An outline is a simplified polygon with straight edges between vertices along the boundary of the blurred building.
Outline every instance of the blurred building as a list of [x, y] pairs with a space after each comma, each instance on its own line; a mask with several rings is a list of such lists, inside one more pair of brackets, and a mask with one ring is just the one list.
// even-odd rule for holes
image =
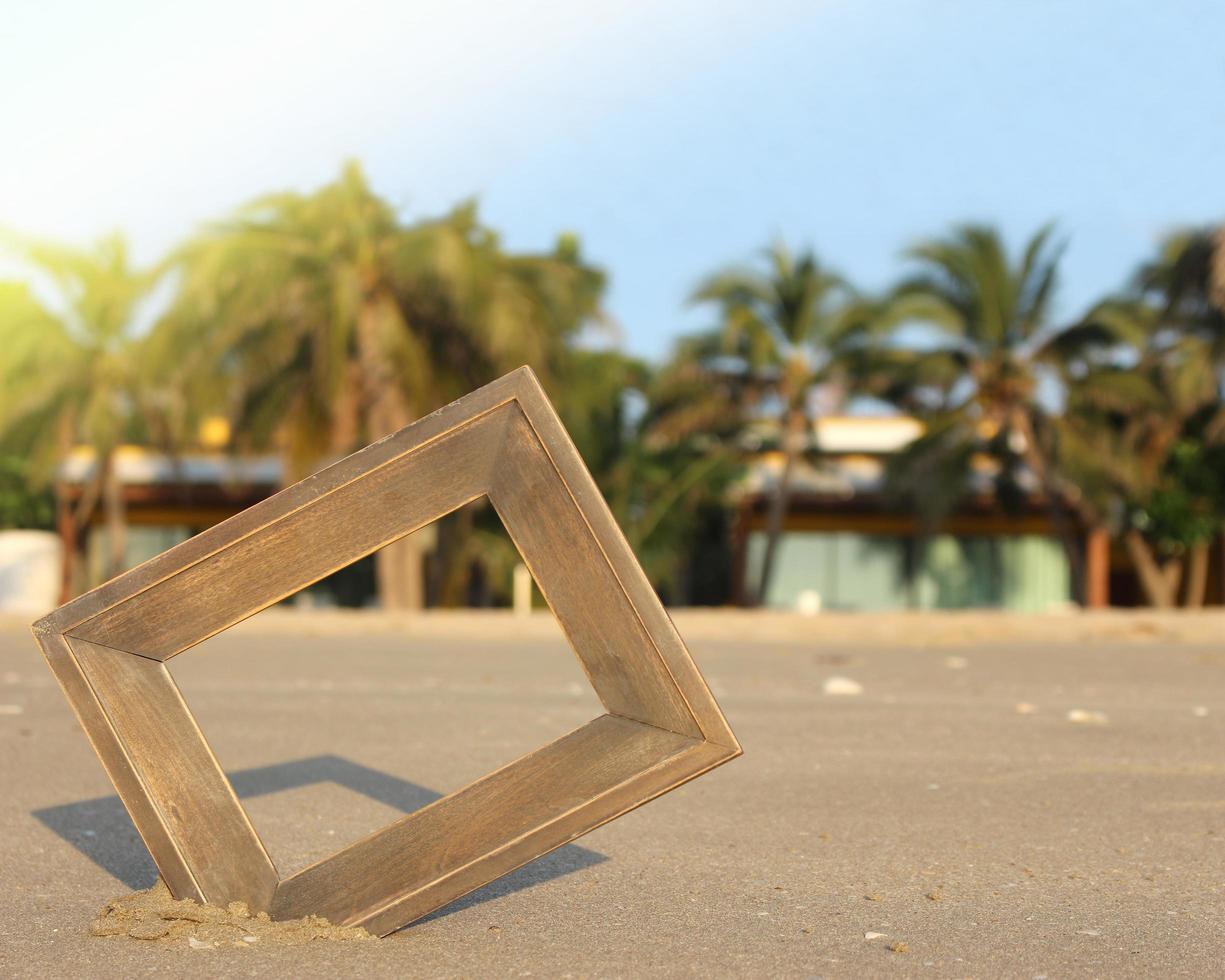
[[[926, 534], [918, 517], [885, 498], [884, 475], [888, 458], [922, 434], [921, 422], [907, 417], [825, 417], [813, 424], [806, 458], [793, 469], [790, 501], [765, 606], [780, 608], [871, 610], [992, 607], [1023, 611], [1044, 611], [1066, 607], [1075, 597], [1070, 565], [1043, 500], [1035, 493], [1018, 508], [1006, 511], [992, 495], [989, 462], [983, 459], [966, 503], [940, 525], [938, 534]], [[733, 597], [741, 603], [752, 600], [766, 546], [769, 505], [783, 467], [782, 453], [762, 453], [737, 491], [733, 541]], [[1142, 599], [1129, 562], [1103, 532], [1079, 527], [1085, 558], [1083, 593], [1089, 606], [1140, 604]], [[1218, 544], [1209, 584], [1208, 602], [1222, 602], [1221, 556]]]
[[[237, 457], [220, 450], [207, 450], [171, 457], [141, 447], [124, 445], [116, 453], [114, 464], [123, 502], [124, 522], [124, 565], [129, 569], [278, 491], [283, 485], [282, 461], [276, 456]], [[110, 547], [102, 508], [94, 507], [88, 523], [78, 526], [75, 517], [84, 494], [91, 492], [98, 464], [93, 450], [79, 447], [61, 465], [57, 480], [58, 530], [61, 541], [61, 584], [65, 597], [78, 594], [104, 581]]]
[[[922, 433], [921, 423], [907, 417], [832, 416], [813, 424], [806, 460], [796, 466], [773, 578], [763, 605], [778, 608], [876, 610], [992, 607], [1023, 611], [1046, 611], [1067, 606], [1074, 598], [1072, 573], [1046, 507], [1036, 495], [1008, 512], [993, 498], [986, 460], [965, 505], [928, 535], [917, 517], [884, 496], [884, 476], [888, 458]], [[122, 446], [115, 459], [125, 521], [124, 566], [130, 568], [267, 497], [284, 487], [285, 473], [279, 456], [234, 456], [223, 448], [228, 434], [212, 433], [196, 451], [172, 458], [142, 447]], [[87, 524], [74, 523], [83, 496], [94, 491], [97, 461], [91, 449], [76, 449], [62, 464], [57, 483], [61, 598], [68, 598], [105, 581], [110, 550], [102, 507], [93, 507]], [[768, 507], [784, 463], [780, 453], [761, 452], [734, 493], [732, 531], [723, 555], [731, 551], [731, 601], [751, 601], [765, 551]], [[1085, 559], [1083, 591], [1089, 606], [1142, 604], [1143, 598], [1127, 556], [1102, 532], [1082, 528]], [[374, 601], [373, 563], [365, 559], [329, 579], [299, 601], [363, 605]], [[1218, 541], [1210, 566], [1208, 603], [1225, 603], [1225, 555]], [[427, 552], [436, 547], [430, 528], [430, 532]]]
[[[198, 450], [172, 457], [144, 447], [122, 446], [115, 455], [114, 464], [122, 500], [124, 569], [130, 569], [280, 491], [287, 483], [282, 457], [273, 454], [241, 456], [227, 451], [228, 431], [211, 431], [206, 423]], [[111, 551], [104, 507], [94, 505], [85, 524], [75, 522], [83, 496], [97, 494], [97, 457], [90, 448], [76, 448], [60, 466], [56, 486], [60, 602], [98, 586], [107, 579]], [[367, 556], [293, 597], [296, 604], [362, 606], [375, 602], [374, 560]], [[430, 527], [418, 532], [428, 556], [436, 541]], [[4, 577], [4, 566], [0, 563], [0, 587]]]

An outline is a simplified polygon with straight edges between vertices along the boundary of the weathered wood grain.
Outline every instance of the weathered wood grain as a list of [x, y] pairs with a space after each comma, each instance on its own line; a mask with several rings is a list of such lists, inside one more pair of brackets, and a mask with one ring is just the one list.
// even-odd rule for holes
[[609, 712], [692, 737], [701, 737], [700, 729], [606, 557], [528, 421], [518, 410], [506, 429], [497, 475], [489, 496], [502, 521], [579, 657], [598, 696]]
[[[739, 746], [536, 379], [522, 368], [75, 600], [34, 624], [36, 638], [173, 893], [219, 904], [238, 899], [279, 916], [319, 914], [386, 933], [741, 753]], [[552, 607], [609, 714], [282, 882], [162, 661], [482, 494], [489, 495]]]
[[470, 501], [484, 494], [502, 441], [502, 431], [513, 408], [508, 405], [484, 415], [325, 494], [317, 496], [280, 519], [247, 536], [72, 629], [68, 634], [162, 661]]
[[204, 902], [204, 895], [200, 890], [183, 855], [179, 851], [173, 835], [150, 798], [102, 704], [92, 689], [65, 637], [54, 633], [35, 633], [36, 639], [84, 731], [151, 854], [155, 856], [160, 874], [175, 895]]
[[704, 745], [700, 742], [633, 721], [606, 715], [406, 818], [282, 882], [273, 903], [272, 915], [290, 917], [314, 910], [332, 920], [389, 930], [503, 874], [535, 855], [561, 845], [626, 808], [620, 796], [603, 806], [606, 796]]
[[534, 374], [528, 370], [516, 388], [516, 400], [569, 493], [582, 513], [590, 533], [616, 574], [619, 586], [632, 604], [656, 651], [663, 658], [672, 679], [706, 739], [739, 751], [739, 745], [714, 697], [637, 560], [582, 459]]
[[164, 664], [72, 637], [67, 641], [83, 670], [158, 819], [182, 856], [204, 901], [219, 903], [241, 900], [258, 909], [268, 907], [279, 878], [268, 855]]
[[195, 563], [268, 526], [312, 502], [419, 448], [515, 398], [529, 370], [523, 367], [439, 409], [394, 434], [365, 447], [225, 521], [201, 533], [67, 603], [33, 624], [34, 632], [66, 632], [95, 615], [133, 597], [153, 585], [178, 574]]
[[505, 844], [495, 851], [418, 890], [394, 900], [380, 910], [355, 922], [376, 935], [385, 936], [411, 922], [585, 834], [627, 812], [737, 756], [741, 752], [707, 742], [695, 742], [692, 747], [644, 771], [570, 811], [554, 821]]

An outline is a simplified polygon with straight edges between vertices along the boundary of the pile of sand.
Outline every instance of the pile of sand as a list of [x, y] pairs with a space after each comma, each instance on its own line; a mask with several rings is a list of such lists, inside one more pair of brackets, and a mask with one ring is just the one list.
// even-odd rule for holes
[[202, 905], [187, 899], [176, 901], [160, 878], [152, 888], [115, 899], [108, 903], [90, 927], [90, 934], [99, 937], [122, 936], [145, 941], [184, 942], [197, 949], [230, 945], [241, 947], [260, 944], [299, 945], [316, 940], [348, 941], [374, 939], [373, 935], [358, 927], [333, 926], [326, 919], [316, 916], [284, 921], [272, 921], [264, 911], [252, 917], [245, 902], [234, 902], [225, 907]]

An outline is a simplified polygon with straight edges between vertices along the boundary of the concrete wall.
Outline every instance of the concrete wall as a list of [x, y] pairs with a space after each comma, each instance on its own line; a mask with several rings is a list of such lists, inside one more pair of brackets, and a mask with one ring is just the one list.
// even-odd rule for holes
[[[1070, 576], [1065, 556], [1057, 540], [1037, 535], [982, 537], [935, 536], [923, 543], [904, 537], [843, 532], [787, 532], [780, 542], [777, 564], [766, 604], [773, 608], [796, 608], [816, 593], [823, 609], [866, 610], [997, 608], [1031, 612], [1059, 608], [1070, 602]], [[764, 532], [753, 532], [748, 539], [747, 568], [750, 583], [758, 580], [765, 543]]]
[[57, 536], [52, 532], [25, 530], [0, 531], [0, 612], [28, 615], [32, 619], [48, 612], [56, 606], [59, 595], [60, 544]]

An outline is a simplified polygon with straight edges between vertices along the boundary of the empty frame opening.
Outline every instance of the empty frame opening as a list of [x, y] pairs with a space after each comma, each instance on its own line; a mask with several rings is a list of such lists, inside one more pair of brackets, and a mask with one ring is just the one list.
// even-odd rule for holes
[[[408, 554], [419, 563], [420, 585], [434, 604], [428, 611], [373, 616], [353, 607], [364, 577], [376, 588], [377, 554], [362, 560], [170, 661], [167, 665], [283, 878], [592, 720], [604, 712], [571, 648], [534, 588], [535, 615], [513, 615], [517, 575], [522, 604], [525, 571], [516, 572], [519, 554], [484, 496], [415, 533]], [[485, 609], [447, 609], [446, 602], [467, 603], [475, 596], [484, 600]]]

